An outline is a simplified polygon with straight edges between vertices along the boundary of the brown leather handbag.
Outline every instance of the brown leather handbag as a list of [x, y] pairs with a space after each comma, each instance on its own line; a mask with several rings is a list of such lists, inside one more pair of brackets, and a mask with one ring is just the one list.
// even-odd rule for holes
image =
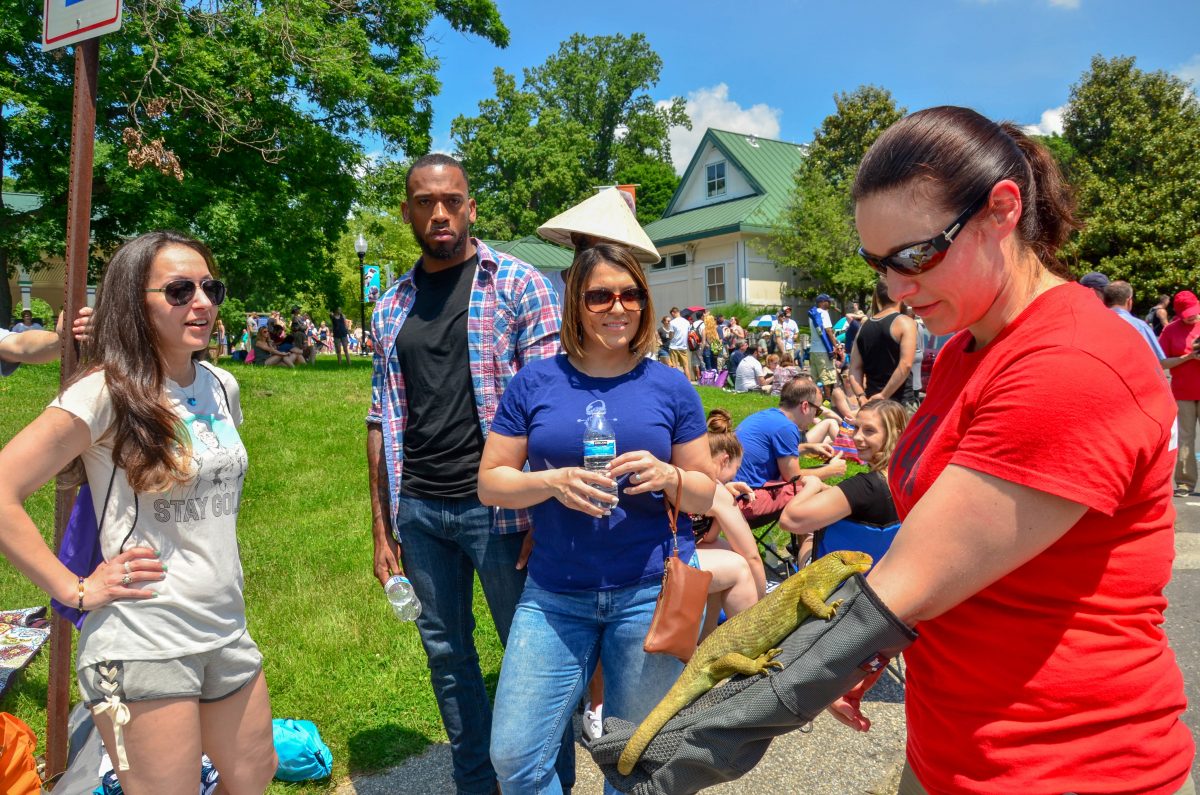
[[677, 533], [677, 521], [683, 481], [683, 472], [677, 468], [678, 482], [674, 502], [666, 505], [669, 524], [672, 534], [672, 552], [665, 561], [662, 586], [651, 623], [643, 644], [644, 651], [651, 653], [663, 653], [672, 655], [684, 662], [688, 662], [696, 649], [712, 574], [689, 566], [679, 556]]

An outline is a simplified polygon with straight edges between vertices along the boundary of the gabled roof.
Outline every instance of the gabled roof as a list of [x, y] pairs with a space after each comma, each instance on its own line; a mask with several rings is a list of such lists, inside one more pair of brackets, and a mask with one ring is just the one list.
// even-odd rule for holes
[[510, 255], [526, 262], [543, 271], [564, 270], [570, 266], [574, 257], [574, 252], [565, 248], [545, 241], [538, 237], [530, 235], [513, 241], [501, 241], [483, 240], [485, 244], [493, 249]]
[[[752, 138], [748, 135], [709, 128], [700, 142], [662, 219], [647, 225], [645, 230], [657, 247], [738, 231], [763, 232], [772, 230], [786, 205], [794, 185], [794, 174], [804, 158], [804, 148], [796, 144], [758, 137]], [[746, 177], [753, 190], [752, 194], [681, 211], [675, 209], [693, 172], [700, 167], [700, 158], [710, 142]]]

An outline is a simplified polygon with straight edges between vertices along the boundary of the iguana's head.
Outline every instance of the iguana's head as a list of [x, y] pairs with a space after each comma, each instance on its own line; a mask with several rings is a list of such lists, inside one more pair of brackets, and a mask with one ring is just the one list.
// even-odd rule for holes
[[873, 564], [873, 560], [871, 556], [863, 552], [855, 551], [843, 550], [829, 553], [829, 557], [836, 557], [843, 567], [850, 570], [851, 574], [856, 573], [862, 573], [864, 574], [870, 570]]

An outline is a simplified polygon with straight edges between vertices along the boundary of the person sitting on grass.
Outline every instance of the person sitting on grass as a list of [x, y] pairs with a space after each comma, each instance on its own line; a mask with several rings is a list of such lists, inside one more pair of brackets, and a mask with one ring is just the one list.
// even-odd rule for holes
[[841, 519], [882, 527], [897, 523], [898, 517], [887, 483], [887, 470], [896, 444], [907, 423], [908, 415], [904, 405], [889, 399], [873, 399], [864, 404], [857, 414], [854, 440], [859, 456], [869, 467], [869, 471], [857, 474], [831, 487], [815, 476], [802, 476], [795, 496], [789, 501], [780, 518], [780, 527], [791, 534], [803, 537], [797, 559], [804, 562], [811, 552], [813, 532]]
[[259, 328], [254, 346], [256, 362], [260, 362], [266, 366], [282, 366], [293, 367], [303, 360], [303, 354], [295, 350], [283, 351], [275, 346], [269, 335], [269, 331], [265, 328]]
[[797, 365], [792, 352], [784, 352], [773, 366], [770, 356], [767, 365], [773, 369], [774, 377], [771, 383], [771, 394], [776, 396], [780, 395], [784, 386], [794, 378], [802, 374], [801, 368]]
[[735, 391], [740, 393], [769, 391], [769, 387], [773, 374], [767, 374], [758, 358], [760, 349], [755, 346], [747, 349], [745, 356], [738, 363], [735, 373]]
[[778, 514], [795, 494], [795, 481], [802, 474], [799, 463], [799, 455], [814, 455], [828, 462], [805, 473], [821, 478], [844, 474], [846, 466], [840, 455], [836, 454], [830, 441], [836, 434], [837, 421], [816, 421], [822, 410], [819, 390], [811, 378], [800, 376], [793, 379], [782, 390], [778, 407], [765, 409], [752, 414], [737, 427], [736, 434], [744, 450], [744, 455], [734, 480], [746, 483], [754, 492], [753, 499], [742, 503], [742, 514], [752, 526], [760, 519]]

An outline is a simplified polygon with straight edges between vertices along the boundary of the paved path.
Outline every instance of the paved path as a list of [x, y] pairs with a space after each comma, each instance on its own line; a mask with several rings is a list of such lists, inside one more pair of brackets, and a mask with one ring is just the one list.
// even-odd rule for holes
[[[826, 715], [818, 719], [810, 733], [793, 732], [776, 740], [760, 764], [744, 778], [705, 791], [714, 795], [780, 795], [802, 791], [808, 795], [894, 795], [902, 768], [905, 737], [902, 688], [886, 676], [871, 691], [863, 708], [874, 722], [871, 731], [863, 736], [842, 726]], [[1174, 575], [1166, 591], [1171, 605], [1167, 613], [1167, 629], [1184, 675], [1190, 708], [1184, 717], [1200, 746], [1200, 604], [1200, 497], [1175, 499], [1178, 515]], [[430, 793], [452, 793], [448, 745], [438, 744], [395, 769], [342, 782], [335, 795], [426, 795]], [[579, 748], [575, 795], [598, 795], [602, 790], [602, 777], [588, 755]], [[1200, 764], [1195, 765], [1194, 774], [1200, 781]]]

